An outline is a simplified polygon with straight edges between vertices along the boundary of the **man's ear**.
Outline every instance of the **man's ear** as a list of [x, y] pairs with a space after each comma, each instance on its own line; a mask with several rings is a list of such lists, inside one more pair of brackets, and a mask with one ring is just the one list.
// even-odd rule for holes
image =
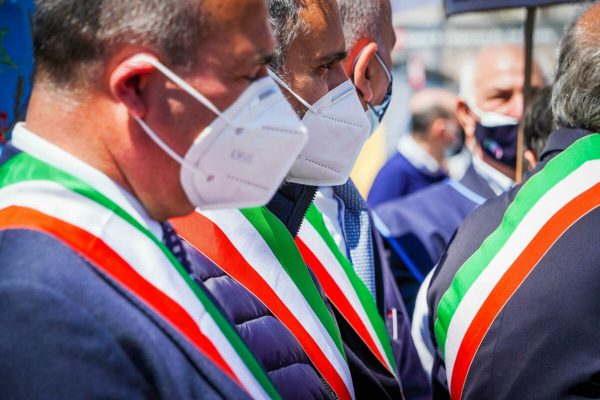
[[527, 148], [524, 152], [524, 157], [529, 165], [529, 169], [528, 170], [530, 171], [535, 168], [538, 162], [538, 158], [537, 157], [533, 151]]
[[360, 51], [357, 57], [353, 73], [353, 82], [361, 96], [363, 101], [370, 102], [373, 100], [373, 93], [370, 78], [369, 64], [374, 57], [377, 50], [377, 46], [375, 42], [370, 42], [364, 47]]
[[120, 62], [111, 72], [109, 82], [111, 94], [115, 100], [122, 103], [127, 107], [130, 114], [139, 118], [143, 118], [146, 111], [146, 104], [143, 95], [143, 91], [147, 84], [148, 79], [148, 75], [157, 69], [148, 61], [147, 57], [156, 58], [152, 55], [146, 54], [141, 58], [139, 53]]
[[464, 98], [458, 96], [457, 101], [456, 116], [459, 123], [462, 127], [465, 133], [465, 140], [468, 142], [474, 139], [476, 125], [476, 121], [475, 117], [471, 111]]

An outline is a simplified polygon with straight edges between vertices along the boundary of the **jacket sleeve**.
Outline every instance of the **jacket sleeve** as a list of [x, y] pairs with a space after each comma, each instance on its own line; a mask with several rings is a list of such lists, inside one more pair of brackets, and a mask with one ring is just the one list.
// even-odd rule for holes
[[87, 311], [61, 294], [45, 287], [21, 281], [10, 280], [0, 283], [0, 394], [11, 399], [84, 399], [105, 398], [136, 399], [151, 398], [156, 396], [114, 338], [96, 322]]

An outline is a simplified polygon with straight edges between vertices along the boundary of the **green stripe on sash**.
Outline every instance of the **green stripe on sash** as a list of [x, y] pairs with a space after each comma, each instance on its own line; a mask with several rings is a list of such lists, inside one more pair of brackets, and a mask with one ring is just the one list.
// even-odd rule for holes
[[513, 233], [515, 229], [527, 214], [546, 193], [589, 160], [600, 159], [600, 134], [591, 134], [574, 143], [561, 153], [548, 162], [546, 166], [538, 173], [531, 177], [521, 188], [508, 208], [500, 225], [482, 244], [478, 250], [467, 259], [457, 272], [450, 286], [444, 294], [438, 304], [434, 329], [436, 341], [444, 357], [448, 329], [455, 312], [466, 293], [498, 252], [504, 245]]

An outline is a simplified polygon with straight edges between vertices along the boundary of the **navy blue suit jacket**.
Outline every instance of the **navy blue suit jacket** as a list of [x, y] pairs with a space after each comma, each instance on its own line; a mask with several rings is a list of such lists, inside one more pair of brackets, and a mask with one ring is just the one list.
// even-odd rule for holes
[[[387, 241], [394, 240], [403, 250], [424, 277], [436, 264], [446, 248], [454, 233], [469, 213], [483, 200], [494, 197], [495, 193], [471, 165], [459, 183], [454, 183], [449, 180], [432, 185], [408, 196], [381, 204], [375, 211], [386, 225], [391, 234]], [[404, 260], [391, 247], [390, 256], [390, 263], [410, 316], [414, 308], [414, 304], [420, 283], [407, 269]]]
[[[473, 360], [463, 391], [463, 399], [530, 399], [534, 400], [600, 398], [600, 336], [597, 329], [600, 324], [600, 246], [600, 208], [596, 208], [572, 225], [550, 248], [496, 317], [486, 334]], [[463, 223], [442, 258], [433, 276], [428, 292], [429, 310], [433, 310], [430, 319], [431, 333], [440, 300], [452, 282], [458, 270], [500, 224], [508, 208], [523, 185], [519, 185], [476, 209]], [[550, 136], [540, 161], [532, 175], [543, 169], [552, 158], [579, 139], [591, 133], [583, 130], [560, 129]], [[436, 351], [432, 377], [436, 400], [449, 398], [445, 365]]]
[[48, 235], [28, 230], [0, 230], [0, 398], [13, 399], [247, 399], [246, 394], [157, 315], [126, 291], [57, 239]]
[[378, 173], [370, 190], [367, 201], [370, 207], [376, 207], [388, 201], [398, 199], [425, 188], [433, 184], [444, 180], [448, 177], [441, 171], [434, 175], [426, 173], [418, 169], [403, 155], [397, 151], [384, 165]]

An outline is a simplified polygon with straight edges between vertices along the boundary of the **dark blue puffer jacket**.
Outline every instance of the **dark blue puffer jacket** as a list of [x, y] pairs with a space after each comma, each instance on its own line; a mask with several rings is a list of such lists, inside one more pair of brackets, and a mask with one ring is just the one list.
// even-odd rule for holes
[[[262, 363], [276, 387], [285, 399], [320, 399], [335, 398], [335, 394], [312, 365], [306, 354], [285, 326], [274, 317], [261, 301], [190, 246], [188, 250], [193, 258], [193, 269], [197, 279], [201, 280], [209, 291], [221, 304], [248, 345]], [[429, 397], [429, 388], [411, 339], [408, 319], [400, 296], [388, 268], [382, 268], [377, 275], [378, 303], [383, 317], [392, 307], [398, 310], [397, 338], [391, 342], [402, 380], [406, 378], [407, 399], [425, 399]], [[385, 370], [342, 316], [326, 302], [338, 324], [353, 380], [357, 399], [403, 399], [401, 385]], [[317, 188], [294, 184], [285, 184], [278, 192], [268, 207], [286, 226], [292, 235], [296, 236], [309, 206], [313, 199]], [[391, 332], [391, 319], [385, 318]], [[320, 285], [315, 281], [318, 288], [324, 298]], [[393, 287], [388, 287], [390, 281]]]
[[[336, 397], [329, 385], [324, 381], [294, 336], [267, 308], [261, 301], [207, 258], [185, 242], [186, 249], [192, 258], [192, 268], [194, 277], [203, 282], [206, 288], [220, 304], [241, 336], [263, 365], [272, 381], [284, 399], [332, 399]], [[276, 203], [283, 208], [275, 211], [282, 212], [286, 210], [286, 215], [299, 226], [317, 188], [298, 187], [299, 192], [294, 192], [294, 196], [303, 199], [301, 203], [289, 202], [279, 195], [281, 201]]]

